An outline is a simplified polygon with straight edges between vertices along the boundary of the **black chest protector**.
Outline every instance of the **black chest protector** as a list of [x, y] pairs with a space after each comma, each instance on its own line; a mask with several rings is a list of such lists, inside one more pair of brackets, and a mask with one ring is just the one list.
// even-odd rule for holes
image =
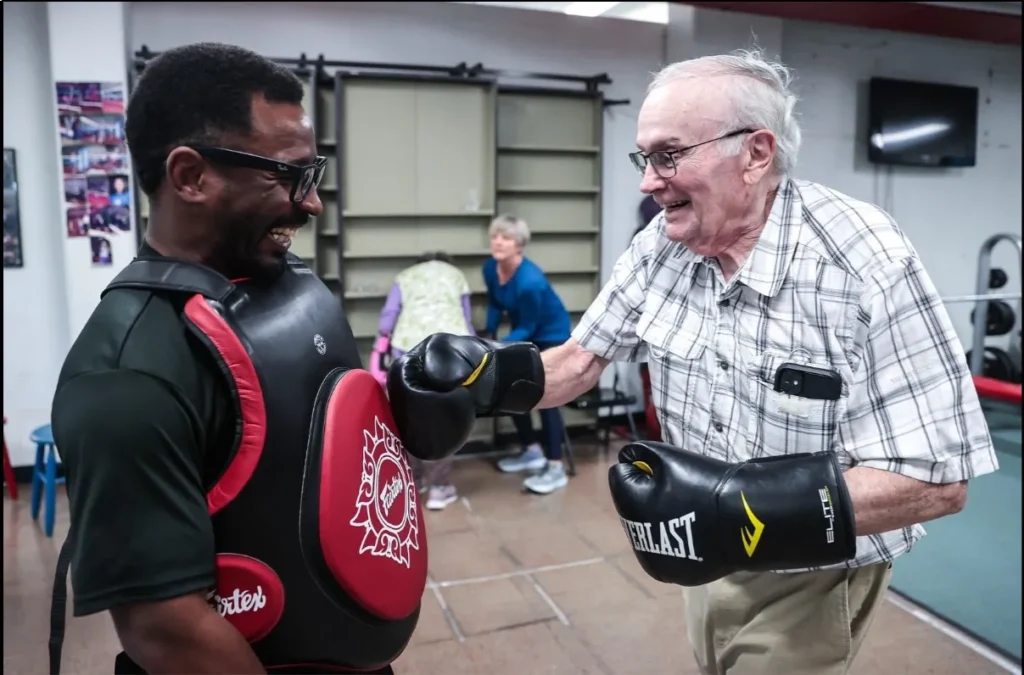
[[217, 584], [210, 594], [211, 605], [246, 637], [266, 669], [305, 666], [359, 671], [376, 669], [391, 663], [404, 650], [417, 623], [427, 570], [426, 535], [416, 488], [381, 385], [361, 367], [353, 336], [338, 300], [300, 259], [290, 256], [286, 272], [270, 286], [231, 281], [206, 268], [166, 258], [140, 258], [130, 263], [103, 293], [126, 287], [184, 294], [188, 298], [181, 318], [217, 360], [233, 394], [238, 423], [230, 460], [206, 495], [216, 538]]

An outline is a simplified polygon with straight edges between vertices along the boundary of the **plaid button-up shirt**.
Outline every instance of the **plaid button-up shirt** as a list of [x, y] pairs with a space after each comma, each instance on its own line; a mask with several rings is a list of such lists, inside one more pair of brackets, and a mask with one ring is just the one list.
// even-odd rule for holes
[[[938, 293], [909, 240], [883, 210], [820, 185], [788, 179], [780, 186], [763, 233], [748, 260], [727, 283], [714, 259], [706, 259], [665, 238], [663, 214], [637, 235], [617, 262], [610, 279], [572, 334], [585, 349], [609, 360], [648, 361], [654, 403], [666, 443], [730, 462], [791, 453], [834, 451], [843, 467], [857, 465], [898, 473], [926, 482], [952, 483], [995, 471], [998, 463], [963, 350]], [[809, 400], [775, 392], [775, 374], [788, 361], [834, 370], [842, 377], [840, 400]], [[849, 567], [889, 561], [910, 549], [925, 532], [920, 524], [905, 529], [858, 538], [857, 555]]]

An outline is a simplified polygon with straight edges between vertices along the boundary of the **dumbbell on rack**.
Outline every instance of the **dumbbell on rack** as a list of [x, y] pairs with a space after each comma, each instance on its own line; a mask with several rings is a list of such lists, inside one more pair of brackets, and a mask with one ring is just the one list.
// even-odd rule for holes
[[[982, 297], [988, 297], [984, 336], [989, 337], [997, 337], [1007, 335], [1013, 331], [1017, 323], [1017, 316], [1013, 308], [1006, 300], [1020, 299], [1020, 294], [1004, 293], [985, 296], [971, 296], [944, 299], [945, 302], [975, 302]], [[1014, 383], [1021, 383], [1022, 373], [1020, 358], [1020, 330], [1015, 338], [1011, 338], [1011, 348], [1009, 352], [998, 347], [984, 346], [982, 376]], [[1008, 274], [1002, 268], [990, 268], [989, 273], [989, 290], [997, 290], [1003, 288], [1008, 282]], [[976, 309], [970, 313], [970, 321], [973, 326], [976, 318]], [[968, 364], [972, 359], [972, 350], [967, 352]]]

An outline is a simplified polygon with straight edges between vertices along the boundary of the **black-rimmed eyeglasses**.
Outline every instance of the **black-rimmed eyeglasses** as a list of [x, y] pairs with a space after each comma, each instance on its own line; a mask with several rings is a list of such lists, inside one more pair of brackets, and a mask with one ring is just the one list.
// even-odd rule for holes
[[290, 197], [292, 202], [301, 203], [313, 189], [319, 186], [326, 168], [327, 158], [323, 156], [317, 156], [312, 164], [298, 165], [240, 151], [218, 147], [199, 145], [189, 145], [189, 147], [210, 160], [231, 166], [271, 172], [289, 177], [292, 183]]
[[686, 153], [698, 147], [747, 133], [752, 133], [755, 129], [740, 129], [703, 142], [679, 148], [645, 153], [639, 151], [629, 154], [630, 161], [642, 176], [645, 172], [648, 164], [653, 166], [656, 174], [662, 178], [673, 178], [676, 173], [676, 157]]

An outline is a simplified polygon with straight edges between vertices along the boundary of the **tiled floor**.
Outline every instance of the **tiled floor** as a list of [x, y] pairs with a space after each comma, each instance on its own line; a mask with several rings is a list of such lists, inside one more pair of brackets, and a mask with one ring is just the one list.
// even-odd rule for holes
[[[544, 497], [520, 493], [521, 478], [499, 474], [488, 459], [474, 458], [458, 461], [453, 477], [463, 499], [442, 512], [427, 514], [431, 582], [424, 596], [421, 620], [409, 648], [394, 665], [398, 675], [516, 674], [521, 675], [568, 673], [604, 675], [697, 674], [685, 636], [679, 588], [652, 581], [644, 575], [630, 552], [611, 505], [606, 482], [606, 463], [597, 452], [578, 447], [579, 473], [564, 492]], [[67, 530], [66, 507], [61, 503], [54, 539], [46, 538], [29, 517], [27, 489], [16, 504], [4, 497], [4, 674], [33, 675], [45, 672], [50, 592], [57, 552]], [[851, 672], [857, 675], [995, 675], [1007, 672], [888, 601], [883, 607]], [[109, 673], [118, 645], [108, 616], [102, 615], [69, 621], [64, 653], [64, 673]]]

